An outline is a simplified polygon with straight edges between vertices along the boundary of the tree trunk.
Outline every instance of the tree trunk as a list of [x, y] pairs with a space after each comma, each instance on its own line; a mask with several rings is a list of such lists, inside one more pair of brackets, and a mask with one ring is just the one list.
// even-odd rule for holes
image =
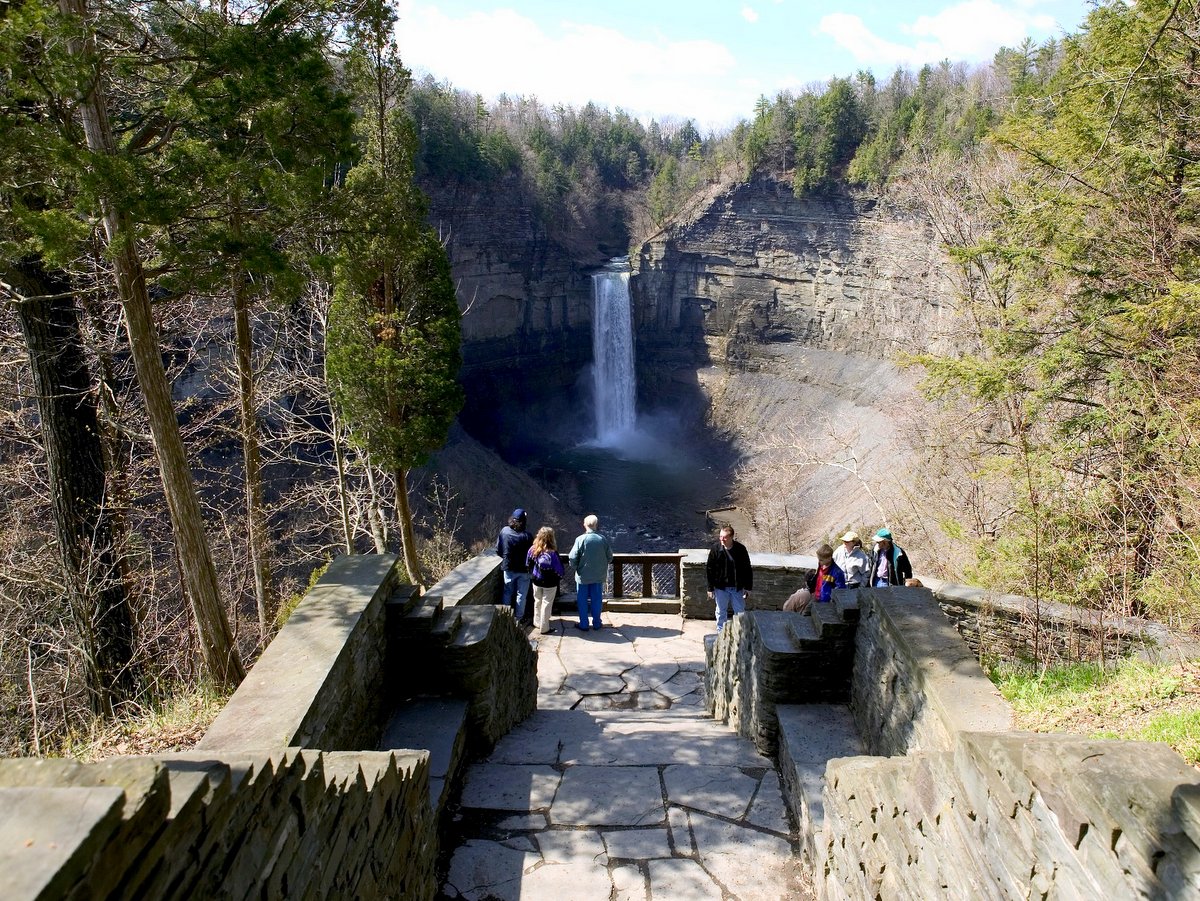
[[[117, 284], [138, 381], [144, 396], [159, 463], [164, 492], [171, 517], [183, 579], [199, 633], [202, 654], [208, 674], [218, 685], [232, 689], [246, 675], [221, 600], [218, 582], [204, 528], [203, 519], [170, 396], [141, 261], [136, 246], [136, 234], [127, 214], [109, 199], [102, 202], [103, 225], [116, 270]], [[101, 156], [117, 155], [97, 74], [80, 102], [80, 112], [88, 149]], [[63, 13], [86, 18], [86, 0], [59, 0]], [[92, 55], [86, 43], [74, 39], [70, 50], [85, 61]]]
[[239, 387], [240, 421], [244, 466], [244, 489], [250, 558], [254, 577], [256, 605], [261, 639], [264, 645], [269, 635], [270, 619], [275, 607], [271, 583], [270, 548], [263, 496], [261, 455], [258, 438], [250, 317], [243, 276], [239, 275], [233, 289], [236, 355]]
[[364, 456], [363, 462], [368, 483], [369, 494], [367, 514], [368, 522], [375, 545], [376, 553], [382, 554], [387, 553], [387, 530], [380, 503], [374, 468], [369, 458]]
[[396, 507], [401, 531], [402, 553], [408, 578], [411, 584], [420, 588], [421, 584], [420, 569], [415, 547], [415, 532], [413, 526], [411, 509], [409, 503], [407, 487], [407, 470], [397, 469], [394, 475], [396, 484]]
[[339, 505], [345, 552], [350, 555], [354, 553], [353, 539], [351, 528], [345, 456], [342, 439], [342, 430], [333, 404], [330, 402], [331, 430], [337, 477], [337, 485]]
[[111, 716], [118, 704], [134, 696], [140, 683], [134, 660], [134, 626], [124, 574], [116, 544], [112, 505], [108, 494], [99, 420], [83, 347], [78, 308], [66, 281], [47, 274], [39, 262], [28, 262], [7, 276], [29, 299], [14, 304], [24, 337], [32, 370], [49, 476], [50, 493], [68, 602], [79, 638], [91, 708], [98, 715]]

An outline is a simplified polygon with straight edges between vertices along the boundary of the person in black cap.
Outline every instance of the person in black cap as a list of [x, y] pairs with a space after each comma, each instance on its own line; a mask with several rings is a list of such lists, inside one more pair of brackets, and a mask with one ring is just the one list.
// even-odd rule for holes
[[503, 589], [502, 603], [514, 609], [517, 620], [523, 619], [530, 582], [530, 576], [527, 563], [527, 555], [533, 540], [527, 529], [526, 511], [518, 507], [513, 512], [508, 524], [501, 529], [496, 543], [496, 554], [502, 558]]

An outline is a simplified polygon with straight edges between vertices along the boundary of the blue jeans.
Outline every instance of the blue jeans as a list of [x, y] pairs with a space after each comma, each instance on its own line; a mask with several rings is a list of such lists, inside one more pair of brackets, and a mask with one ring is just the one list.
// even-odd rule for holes
[[515, 617], [520, 620], [524, 614], [531, 576], [528, 572], [511, 572], [504, 569], [503, 574], [503, 586], [502, 603], [506, 606], [515, 608]]
[[733, 588], [719, 588], [714, 590], [714, 596], [716, 607], [717, 629], [721, 630], [728, 618], [728, 610], [731, 605], [734, 614], [745, 613], [745, 597], [743, 591]]
[[577, 605], [579, 616], [579, 627], [586, 630], [588, 625], [589, 612], [593, 629], [599, 629], [601, 625], [603, 583], [578, 583], [577, 588]]

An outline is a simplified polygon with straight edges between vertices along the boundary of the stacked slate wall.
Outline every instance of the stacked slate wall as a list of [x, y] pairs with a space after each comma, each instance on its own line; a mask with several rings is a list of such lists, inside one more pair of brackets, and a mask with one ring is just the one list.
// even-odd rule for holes
[[1106, 615], [1104, 611], [1084, 609], [1026, 597], [927, 579], [925, 583], [932, 588], [943, 612], [955, 622], [959, 632], [977, 656], [1005, 659], [1023, 659], [1044, 662], [1068, 662], [1118, 656], [1134, 653], [1149, 659], [1169, 660], [1200, 655], [1200, 644], [1192, 638], [1172, 632], [1160, 624], [1129, 618]]
[[829, 899], [896, 898], [1163, 898], [1200, 896], [1200, 775], [1165, 745], [1011, 731], [1010, 714], [928, 589], [860, 590], [860, 618], [851, 706], [865, 746], [878, 756], [834, 759], [826, 769], [823, 833], [818, 837], [815, 876], [819, 896]]
[[397, 581], [395, 555], [340, 557], [304, 598], [193, 752], [118, 759], [90, 765], [44, 759], [0, 760], [0, 894], [5, 898], [122, 898], [278, 897], [433, 898], [436, 892], [437, 820], [430, 801], [430, 755], [426, 749], [374, 751], [382, 735], [382, 718], [413, 691], [392, 669], [396, 657], [387, 653], [395, 619], [435, 612], [424, 633], [438, 651], [425, 657], [447, 674], [444, 684], [468, 699], [468, 743], [485, 748], [536, 707], [536, 658], [509, 612], [492, 607], [484, 598], [499, 587], [491, 561], [469, 561], [459, 579], [462, 598], [479, 598], [473, 605], [443, 612], [442, 599], [419, 599]]
[[437, 889], [433, 867], [437, 842], [428, 801], [428, 752], [328, 752], [292, 749], [215, 758], [199, 753], [118, 759], [87, 765], [58, 760], [0, 760], [0, 808], [5, 811], [0, 848], [0, 876], [5, 898], [156, 899], [279, 897], [431, 898]]

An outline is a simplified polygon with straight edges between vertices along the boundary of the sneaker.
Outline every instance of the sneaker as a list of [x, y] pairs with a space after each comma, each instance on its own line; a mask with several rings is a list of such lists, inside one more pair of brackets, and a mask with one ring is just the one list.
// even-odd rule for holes
[[540, 629], [540, 634], [544, 635], [551, 634], [555, 631], [551, 628]]
[[592, 626], [592, 629], [597, 631], [602, 629], [604, 625], [600, 624], [596, 624]]
[[576, 623], [575, 628], [581, 631], [588, 631], [588, 626]]

